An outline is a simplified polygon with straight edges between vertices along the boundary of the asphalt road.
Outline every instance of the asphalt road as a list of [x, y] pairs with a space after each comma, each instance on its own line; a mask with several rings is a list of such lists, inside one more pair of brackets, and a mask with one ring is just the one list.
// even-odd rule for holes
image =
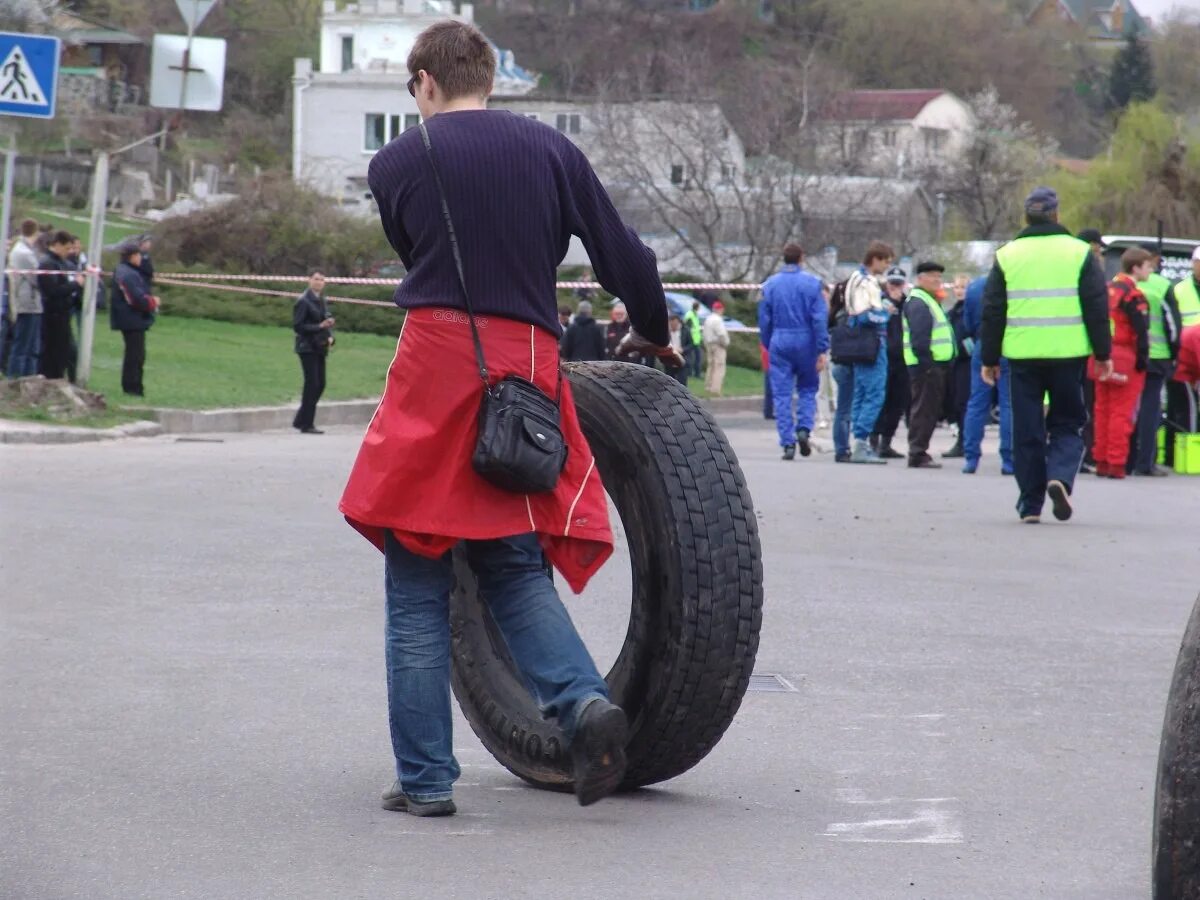
[[[359, 437], [349, 428], [314, 439], [289, 433], [229, 437], [217, 444], [148, 439], [66, 447], [0, 447], [0, 899], [84, 898], [742, 898], [1131, 898], [1148, 896], [1152, 793], [1161, 721], [1172, 665], [1200, 579], [1196, 542], [1200, 479], [1112, 482], [1081, 478], [1075, 521], [1022, 527], [1013, 512], [1014, 488], [991, 455], [979, 475], [836, 465], [828, 454], [788, 464], [778, 460], [773, 433], [749, 416], [729, 429], [759, 508], [765, 555], [766, 603], [758, 672], [783, 675], [796, 692], [750, 693], [724, 741], [696, 769], [664, 785], [581, 809], [571, 797], [529, 789], [494, 763], [459, 718], [455, 741], [463, 767], [457, 818], [427, 821], [380, 810], [377, 795], [392, 780], [382, 664], [382, 560], [335, 512]], [[602, 664], [614, 659], [626, 617], [628, 566], [618, 559], [570, 609]]]

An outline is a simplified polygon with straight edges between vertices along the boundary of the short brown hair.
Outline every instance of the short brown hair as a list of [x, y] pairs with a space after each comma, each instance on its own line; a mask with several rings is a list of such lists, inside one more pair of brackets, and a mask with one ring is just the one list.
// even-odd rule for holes
[[422, 69], [432, 76], [448, 101], [465, 96], [486, 96], [491, 93], [497, 64], [496, 56], [488, 40], [478, 29], [467, 23], [447, 19], [431, 26], [418, 36], [406, 62], [410, 75], [416, 76]]
[[59, 230], [52, 233], [47, 240], [48, 245], [69, 245], [72, 241], [72, 237], [70, 233], [64, 230]]
[[20, 229], [21, 235], [25, 237], [32, 237], [38, 234], [39, 228], [38, 224], [35, 220], [27, 218], [21, 222]]
[[1126, 274], [1131, 274], [1133, 269], [1146, 262], [1154, 258], [1154, 254], [1140, 247], [1132, 247], [1124, 251], [1121, 257], [1121, 264], [1122, 272]]
[[894, 258], [895, 254], [893, 248], [889, 245], [880, 241], [873, 241], [869, 245], [866, 251], [863, 264], [866, 266], [870, 266], [872, 262], [878, 259], [890, 260]]
[[803, 259], [804, 253], [803, 247], [798, 242], [788, 242], [783, 248], [783, 259], [786, 264], [797, 264]]

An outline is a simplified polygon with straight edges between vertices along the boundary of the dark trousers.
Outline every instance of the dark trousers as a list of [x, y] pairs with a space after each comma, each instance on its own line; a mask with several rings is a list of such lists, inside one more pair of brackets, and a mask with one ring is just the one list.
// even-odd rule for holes
[[301, 404], [293, 422], [294, 427], [300, 430], [314, 428], [316, 406], [325, 388], [326, 354], [315, 352], [298, 354], [304, 378]]
[[145, 346], [146, 330], [127, 330], [122, 332], [124, 347], [121, 381], [123, 392], [130, 395], [144, 396], [143, 374], [146, 355]]
[[1188, 385], [1179, 381], [1171, 380], [1166, 382], [1167, 392], [1167, 411], [1165, 431], [1165, 465], [1174, 466], [1175, 436], [1180, 433], [1193, 433], [1200, 430], [1200, 413], [1197, 396]]
[[1146, 371], [1145, 382], [1140, 401], [1134, 438], [1134, 451], [1131, 458], [1133, 469], [1148, 474], [1156, 464], [1157, 448], [1157, 431], [1162, 419], [1162, 391], [1166, 376], [1163, 371]]
[[770, 374], [769, 368], [764, 368], [763, 372], [764, 390], [763, 415], [764, 419], [771, 420], [775, 418], [774, 404]]
[[909, 369], [900, 358], [889, 358], [889, 363], [884, 405], [876, 423], [875, 432], [885, 443], [890, 443], [894, 437], [901, 420], [908, 415], [911, 397]]
[[71, 351], [72, 339], [69, 313], [45, 313], [42, 318], [43, 332], [43, 346], [40, 361], [40, 371], [47, 379], [60, 379], [64, 377], [71, 360]]
[[1093, 454], [1095, 409], [1095, 383], [1090, 379], [1085, 378], [1083, 386], [1084, 399], [1086, 414], [1086, 420], [1082, 435], [1085, 448], [1084, 461], [1090, 465], [1094, 465], [1095, 459]]
[[[1013, 423], [1013, 464], [1020, 493], [1017, 508], [1019, 515], [1040, 515], [1044, 502], [1047, 483], [1053, 479], [1062, 482], [1070, 494], [1084, 454], [1083, 430], [1088, 418], [1083, 392], [1085, 360], [1080, 359], [1051, 364], [1032, 365], [1010, 360], [1010, 387]], [[1048, 392], [1050, 399], [1049, 413], [1044, 411], [1044, 398]]]
[[970, 356], [960, 356], [951, 363], [947, 387], [946, 420], [957, 425], [960, 442], [965, 422], [966, 413], [971, 391], [971, 365]]
[[38, 373], [42, 341], [42, 313], [19, 314], [13, 326], [13, 342], [6, 371], [9, 378], [20, 378], [34, 375]]
[[920, 458], [927, 454], [930, 441], [942, 413], [948, 373], [946, 366], [935, 363], [923, 372], [916, 366], [909, 367], [909, 374], [911, 390], [911, 402], [908, 435], [908, 450], [910, 459]]
[[685, 358], [690, 376], [698, 378], [703, 377], [703, 350], [701, 346], [694, 344], [685, 351]]

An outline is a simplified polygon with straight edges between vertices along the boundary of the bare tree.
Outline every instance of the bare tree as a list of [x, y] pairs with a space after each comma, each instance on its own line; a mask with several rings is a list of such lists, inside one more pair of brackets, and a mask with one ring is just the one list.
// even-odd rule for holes
[[48, 32], [53, 15], [61, 8], [58, 0], [0, 0], [0, 30], [18, 32]]
[[978, 239], [991, 239], [1008, 232], [1016, 225], [1018, 211], [1013, 201], [1021, 187], [1032, 176], [1047, 169], [1059, 148], [1053, 139], [1041, 135], [1027, 122], [1020, 120], [1014, 108], [1001, 102], [995, 88], [989, 87], [968, 99], [974, 120], [963, 154], [943, 172], [934, 174], [935, 182], [960, 209]]

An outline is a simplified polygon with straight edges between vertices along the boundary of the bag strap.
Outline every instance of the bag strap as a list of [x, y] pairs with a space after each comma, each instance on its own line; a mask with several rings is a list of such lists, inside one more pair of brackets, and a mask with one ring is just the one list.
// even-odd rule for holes
[[481, 340], [469, 297], [462, 258], [445, 191], [425, 123], [421, 121], [419, 128], [440, 197], [443, 215], [470, 324], [479, 374], [486, 388], [490, 388], [490, 381]]

